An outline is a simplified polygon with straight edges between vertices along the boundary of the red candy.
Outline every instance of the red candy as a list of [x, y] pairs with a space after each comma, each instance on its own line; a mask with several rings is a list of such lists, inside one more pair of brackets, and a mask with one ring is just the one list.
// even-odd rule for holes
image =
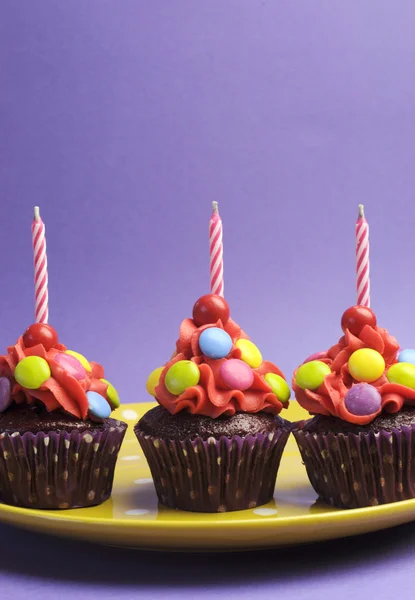
[[44, 323], [36, 323], [31, 325], [30, 325], [23, 335], [23, 342], [26, 348], [30, 348], [39, 344], [42, 344], [47, 352], [58, 344], [58, 335], [55, 329], [49, 325]]
[[376, 327], [377, 320], [373, 311], [367, 307], [359, 305], [348, 308], [344, 313], [341, 320], [341, 326], [344, 333], [348, 329], [353, 335], [358, 336], [365, 325], [368, 325], [372, 327]]
[[221, 319], [223, 326], [228, 322], [230, 315], [229, 305], [223, 297], [213, 294], [207, 294], [198, 299], [193, 308], [193, 320], [198, 327], [209, 324], [215, 323]]

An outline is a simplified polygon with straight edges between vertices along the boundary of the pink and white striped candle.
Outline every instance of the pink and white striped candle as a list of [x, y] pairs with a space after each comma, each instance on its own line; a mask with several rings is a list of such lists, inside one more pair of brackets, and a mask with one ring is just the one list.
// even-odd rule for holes
[[213, 202], [212, 205], [213, 209], [212, 216], [209, 223], [210, 264], [210, 283], [211, 293], [219, 295], [223, 297], [224, 293], [223, 268], [223, 238], [222, 221], [219, 214], [217, 202]]
[[34, 207], [34, 219], [32, 225], [32, 239], [34, 258], [34, 271], [35, 293], [35, 319], [37, 323], [48, 323], [49, 310], [48, 309], [48, 281], [47, 262], [45, 226], [40, 216], [39, 207]]
[[359, 204], [359, 213], [356, 225], [356, 265], [357, 287], [357, 304], [363, 306], [370, 307], [370, 298], [369, 247], [369, 226], [364, 214], [364, 206]]

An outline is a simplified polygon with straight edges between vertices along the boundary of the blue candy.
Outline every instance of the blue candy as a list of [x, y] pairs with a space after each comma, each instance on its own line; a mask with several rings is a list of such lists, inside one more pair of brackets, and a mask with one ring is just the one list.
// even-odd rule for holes
[[214, 359], [219, 359], [224, 358], [228, 355], [232, 348], [232, 340], [229, 334], [222, 329], [215, 327], [211, 327], [204, 330], [199, 337], [199, 347], [203, 354], [209, 358]]
[[415, 365], [415, 349], [405, 349], [400, 352], [398, 356], [398, 362], [403, 362], [410, 363]]
[[111, 413], [111, 408], [109, 404], [105, 398], [98, 393], [93, 391], [88, 391], [86, 394], [89, 404], [89, 411], [91, 415], [101, 419], [104, 419], [109, 417]]

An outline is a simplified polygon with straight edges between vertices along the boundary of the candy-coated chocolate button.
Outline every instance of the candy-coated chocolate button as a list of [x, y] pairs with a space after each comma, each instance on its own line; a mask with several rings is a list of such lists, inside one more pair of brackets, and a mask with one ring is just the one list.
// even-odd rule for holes
[[174, 363], [168, 370], [165, 377], [165, 385], [167, 389], [171, 394], [178, 395], [182, 394], [187, 388], [192, 387], [198, 384], [200, 377], [200, 372], [198, 366], [193, 362], [189, 360], [184, 360]]
[[398, 357], [398, 362], [402, 362], [414, 364], [415, 366], [415, 350], [413, 349], [404, 349], [399, 352]]
[[78, 359], [74, 356], [70, 354], [64, 353], [59, 353], [55, 355], [54, 359], [67, 373], [73, 377], [78, 380], [82, 380], [86, 375], [86, 371], [84, 367]]
[[199, 337], [199, 346], [202, 353], [209, 358], [214, 359], [219, 359], [224, 358], [228, 355], [232, 348], [232, 340], [229, 334], [221, 328], [211, 327], [204, 330]]
[[226, 300], [221, 296], [214, 294], [207, 294], [197, 300], [193, 308], [193, 320], [198, 327], [204, 325], [215, 323], [221, 319], [223, 326], [228, 322], [230, 314], [229, 306]]
[[249, 340], [245, 339], [240, 339], [235, 342], [236, 347], [241, 350], [241, 359], [246, 363], [252, 368], [257, 368], [261, 366], [262, 362], [262, 356], [260, 351], [254, 343]]
[[92, 368], [90, 364], [86, 358], [81, 354], [77, 352], [70, 350], [66, 350], [65, 353], [69, 355], [73, 356], [80, 362], [87, 372], [91, 372]]
[[111, 413], [111, 408], [106, 399], [98, 393], [94, 391], [88, 391], [86, 394], [88, 400], [89, 406], [89, 413], [93, 416], [102, 419], [108, 418]]
[[49, 365], [45, 359], [35, 356], [28, 356], [21, 360], [17, 365], [14, 372], [14, 377], [21, 386], [28, 389], [37, 389], [43, 385], [50, 377], [51, 373]]
[[296, 375], [296, 384], [303, 389], [315, 390], [322, 384], [326, 376], [331, 373], [331, 369], [325, 362], [314, 360], [303, 364], [298, 369]]
[[0, 377], [0, 413], [7, 409], [10, 405], [12, 401], [11, 392], [11, 384], [10, 380], [6, 377]]
[[327, 352], [321, 351], [313, 354], [308, 357], [303, 361], [304, 363], [309, 362], [316, 360], [320, 360], [326, 357], [327, 356]]
[[380, 353], [373, 349], [367, 348], [362, 348], [355, 351], [350, 357], [348, 363], [348, 368], [351, 375], [354, 379], [360, 382], [365, 382], [369, 383], [375, 381], [381, 377], [385, 369], [385, 362], [383, 357]]
[[254, 379], [254, 373], [247, 363], [238, 359], [230, 359], [222, 363], [219, 373], [221, 379], [224, 385], [232, 389], [243, 391], [252, 386]]
[[368, 307], [358, 305], [349, 308], [344, 313], [341, 320], [341, 327], [344, 332], [348, 329], [353, 335], [358, 336], [365, 325], [368, 325], [372, 327], [376, 326], [376, 317], [373, 311]]
[[387, 378], [390, 383], [396, 383], [410, 388], [415, 390], [415, 365], [408, 363], [400, 362], [395, 364], [390, 367], [387, 373]]
[[47, 323], [35, 323], [30, 325], [23, 335], [23, 342], [26, 348], [32, 347], [39, 344], [42, 344], [47, 352], [58, 344], [58, 335], [55, 329]]
[[371, 415], [377, 412], [381, 406], [382, 398], [378, 390], [372, 385], [365, 383], [360, 383], [352, 386], [345, 395], [345, 405], [348, 411], [354, 415], [361, 416]]
[[164, 367], [160, 367], [153, 370], [148, 377], [146, 384], [146, 388], [149, 394], [150, 394], [155, 397], [156, 395], [155, 388], [158, 386], [161, 374], [164, 369]]
[[267, 373], [264, 378], [271, 388], [273, 392], [281, 402], [286, 403], [289, 399], [291, 394], [290, 389], [286, 381], [280, 375], [273, 373]]
[[112, 408], [115, 409], [119, 407], [120, 405], [120, 400], [119, 395], [115, 387], [107, 380], [102, 378], [100, 380], [108, 385], [106, 392], [107, 398], [110, 403]]

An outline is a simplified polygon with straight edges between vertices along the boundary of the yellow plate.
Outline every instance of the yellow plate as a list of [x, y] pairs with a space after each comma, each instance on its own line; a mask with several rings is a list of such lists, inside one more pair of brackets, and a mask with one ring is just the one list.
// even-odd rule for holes
[[[209, 550], [251, 549], [300, 544], [348, 536], [377, 530], [415, 520], [415, 500], [354, 510], [338, 510], [316, 502], [316, 495], [309, 483], [293, 437], [289, 439], [282, 461], [273, 501], [264, 506], [244, 511], [216, 514], [192, 513], [172, 510], [158, 505], [149, 470], [133, 431], [133, 426], [138, 419], [152, 404], [121, 405], [115, 413], [116, 417], [128, 422], [129, 426], [117, 466], [112, 498], [100, 506], [86, 509], [51, 511], [18, 508], [0, 504], [0, 520], [32, 530], [99, 542], [107, 544], [150, 549], [184, 550], [188, 549]], [[293, 421], [304, 418], [308, 415], [294, 402], [284, 416]]]

